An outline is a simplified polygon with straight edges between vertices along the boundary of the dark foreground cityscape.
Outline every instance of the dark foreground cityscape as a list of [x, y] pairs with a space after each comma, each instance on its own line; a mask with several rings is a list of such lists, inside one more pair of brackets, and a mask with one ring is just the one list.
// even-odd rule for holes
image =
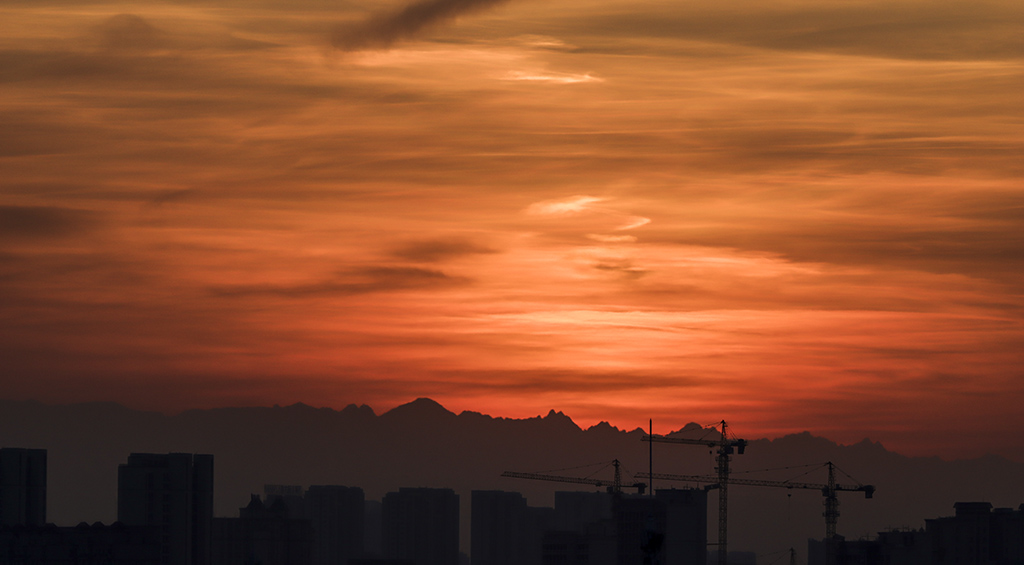
[[[277, 565], [642, 565], [703, 565], [717, 561], [733, 565], [796, 563], [802, 548], [792, 548], [783, 555], [761, 556], [745, 552], [720, 553], [708, 536], [708, 488], [660, 489], [649, 493], [638, 483], [637, 494], [624, 492], [618, 483], [596, 492], [556, 492], [554, 507], [530, 507], [521, 493], [495, 490], [472, 490], [470, 555], [460, 552], [459, 495], [446, 488], [403, 488], [385, 495], [381, 501], [366, 500], [362, 488], [336, 485], [265, 485], [264, 492], [239, 503], [238, 517], [213, 517], [214, 455], [178, 453], [163, 454], [133, 453], [117, 468], [117, 522], [60, 527], [46, 522], [47, 453], [44, 449], [0, 448], [0, 564]], [[841, 536], [808, 540], [807, 553], [798, 559], [811, 565], [956, 565], [1024, 563], [1024, 508], [994, 508], [988, 502], [966, 501], [955, 504], [953, 516], [925, 518], [925, 528], [882, 531], [873, 539], [846, 540]]]

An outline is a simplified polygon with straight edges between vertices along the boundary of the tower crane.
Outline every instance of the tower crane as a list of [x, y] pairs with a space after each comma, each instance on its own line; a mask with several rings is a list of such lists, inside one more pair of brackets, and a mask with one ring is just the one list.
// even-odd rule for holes
[[[718, 565], [727, 565], [727, 528], [728, 485], [730, 481], [730, 471], [729, 467], [730, 457], [734, 452], [743, 455], [747, 442], [742, 439], [729, 439], [727, 435], [727, 423], [722, 419], [721, 424], [721, 436], [718, 440], [708, 439], [694, 439], [671, 437], [659, 435], [645, 435], [641, 441], [697, 445], [718, 448], [716, 461], [717, 465], [717, 487], [719, 491], [718, 557]], [[646, 478], [659, 478], [659, 476], [648, 474]]]
[[561, 482], [579, 484], [587, 484], [599, 487], [606, 487], [607, 492], [615, 494], [621, 493], [624, 486], [627, 488], [636, 488], [639, 494], [643, 494], [646, 488], [646, 483], [641, 482], [637, 482], [631, 485], [623, 485], [622, 480], [619, 460], [615, 459], [611, 463], [614, 468], [614, 475], [611, 483], [604, 480], [585, 477], [573, 477], [569, 476], [507, 471], [502, 473], [500, 477], [527, 479]]
[[[820, 490], [824, 497], [826, 532], [826, 544], [835, 539], [839, 512], [839, 503], [836, 493], [842, 491], [864, 492], [866, 499], [872, 499], [876, 487], [858, 483], [854, 485], [837, 483], [835, 475], [836, 466], [830, 461], [824, 464], [828, 469], [828, 484], [736, 478], [730, 479], [730, 483], [737, 485], [773, 487], [792, 489], [807, 489]], [[681, 475], [653, 473], [639, 473], [637, 477], [665, 480], [676, 480], [703, 483], [708, 483], [707, 489], [715, 488], [719, 477], [711, 475]]]

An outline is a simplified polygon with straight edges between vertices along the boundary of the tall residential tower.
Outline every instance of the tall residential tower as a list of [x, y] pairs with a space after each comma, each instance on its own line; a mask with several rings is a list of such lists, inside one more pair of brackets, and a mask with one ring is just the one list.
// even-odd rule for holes
[[161, 562], [166, 565], [208, 565], [210, 561], [210, 547], [213, 511], [213, 456], [181, 453], [161, 454], [132, 453], [125, 464], [120, 464], [118, 471], [118, 520], [128, 526], [159, 526], [161, 539]]
[[0, 526], [43, 526], [46, 521], [46, 499], [47, 453], [44, 449], [3, 448], [0, 452]]

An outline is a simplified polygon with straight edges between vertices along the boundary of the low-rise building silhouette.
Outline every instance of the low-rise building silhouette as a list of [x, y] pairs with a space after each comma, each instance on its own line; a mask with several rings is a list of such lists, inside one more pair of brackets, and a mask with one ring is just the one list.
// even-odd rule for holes
[[30, 526], [0, 527], [0, 564], [5, 565], [161, 565], [159, 528], [142, 526], [132, 527], [116, 522], [108, 526], [98, 522], [91, 525], [83, 522], [74, 527], [58, 527], [52, 524], [41, 526]]

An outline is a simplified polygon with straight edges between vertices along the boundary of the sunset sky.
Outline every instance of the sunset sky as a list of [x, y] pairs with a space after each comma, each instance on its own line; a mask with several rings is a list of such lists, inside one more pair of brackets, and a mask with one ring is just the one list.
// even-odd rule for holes
[[654, 422], [661, 431], [727, 419], [737, 434], [755, 439], [808, 430], [844, 443], [870, 438], [902, 453], [955, 458], [993, 452], [1024, 462], [1024, 3], [1019, 0], [424, 0], [183, 0], [172, 2], [6, 0], [0, 7], [0, 374], [3, 397], [56, 403], [102, 400], [171, 413], [188, 408], [305, 403], [317, 406], [371, 405], [378, 413], [424, 395], [452, 409], [523, 418], [560, 409], [584, 427], [604, 420], [626, 429]]

